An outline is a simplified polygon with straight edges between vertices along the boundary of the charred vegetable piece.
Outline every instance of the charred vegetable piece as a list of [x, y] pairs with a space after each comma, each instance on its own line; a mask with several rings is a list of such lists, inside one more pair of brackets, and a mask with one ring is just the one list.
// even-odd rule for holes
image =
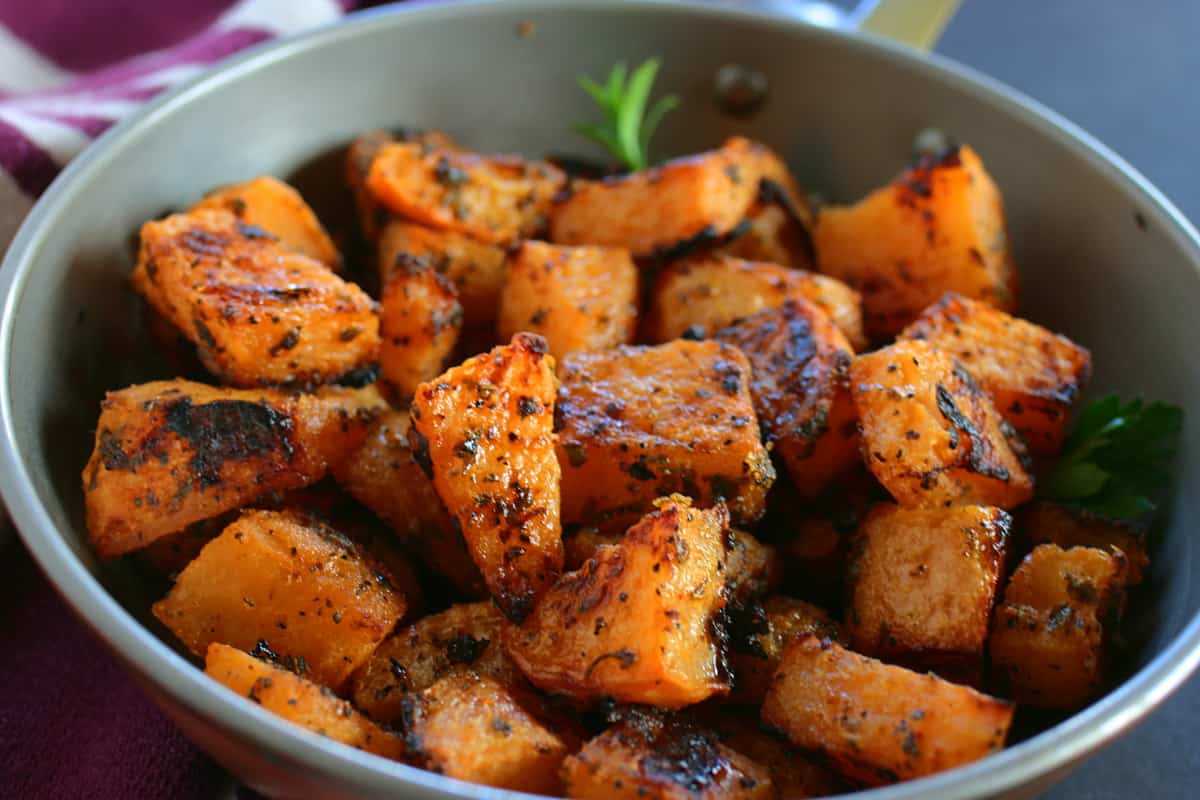
[[261, 176], [252, 180], [223, 187], [207, 195], [189, 210], [193, 212], [206, 209], [223, 209], [231, 212], [246, 224], [260, 228], [277, 237], [283, 245], [322, 263], [334, 271], [341, 271], [342, 259], [329, 236], [313, 211], [293, 187], [275, 177]]
[[631, 528], [619, 545], [601, 547], [581, 569], [565, 575], [547, 592], [522, 625], [505, 631], [508, 653], [537, 687], [582, 699], [603, 697], [676, 709], [728, 691], [717, 614], [725, 605], [727, 592], [723, 580], [729, 514], [722, 504], [711, 510], [694, 509], [688, 499], [676, 496], [658, 501], [658, 508]]
[[769, 769], [723, 744], [713, 732], [686, 721], [638, 710], [630, 710], [622, 719], [603, 733], [587, 742], [579, 752], [566, 760], [562, 769], [567, 797], [589, 800], [660, 798], [664, 800], [769, 800], [778, 796]]
[[982, 676], [983, 657], [992, 610], [1004, 566], [1011, 520], [1007, 513], [994, 507], [966, 506], [932, 509], [902, 509], [887, 503], [874, 506], [855, 534], [848, 569], [850, 596], [847, 624], [850, 644], [856, 651], [920, 670], [930, 669], [955, 682], [978, 684]]
[[213, 642], [223, 643], [276, 660], [312, 681], [337, 690], [382, 641], [405, 612], [405, 599], [394, 590], [384, 573], [350, 539], [314, 519], [294, 512], [248, 511], [209, 544], [180, 575], [167, 597], [153, 605], [153, 614], [195, 654], [202, 657]]
[[442, 678], [418, 694], [409, 694], [404, 698], [403, 727], [411, 759], [424, 768], [454, 778], [503, 789], [554, 795], [561, 793], [559, 768], [568, 754], [579, 748], [579, 740], [573, 728], [537, 713], [544, 704], [538, 697], [487, 677], [468, 673], [455, 673]]
[[1146, 548], [1147, 525], [1140, 521], [1115, 520], [1084, 510], [1065, 505], [1047, 502], [1037, 502], [1024, 507], [1017, 515], [1017, 528], [1024, 544], [1029, 547], [1045, 544], [1053, 544], [1065, 549], [1077, 547], [1089, 547], [1104, 550], [1118, 549], [1126, 556], [1126, 585], [1132, 587], [1141, 583], [1150, 566]]
[[947, 770], [979, 759], [1002, 748], [1014, 713], [1012, 704], [942, 680], [931, 674], [920, 674], [845, 650], [839, 644], [813, 636], [802, 636], [786, 649], [762, 708], [762, 720], [785, 733], [795, 746], [819, 752], [846, 777], [871, 786], [916, 778]]
[[401, 220], [391, 220], [383, 227], [378, 243], [380, 285], [386, 285], [396, 267], [416, 260], [427, 264], [454, 284], [466, 323], [470, 325], [482, 325], [495, 321], [507, 269], [506, 252], [502, 247], [477, 241], [460, 232], [432, 228]]
[[242, 387], [269, 385], [309, 386], [334, 381], [374, 367], [378, 360], [379, 340], [375, 303], [355, 285], [344, 281], [319, 262], [288, 249], [263, 229], [244, 223], [228, 210], [201, 210], [143, 224], [138, 260], [131, 278], [133, 288], [193, 342], [204, 365], [226, 383]]
[[347, 148], [344, 174], [346, 183], [353, 196], [362, 232], [368, 241], [375, 241], [384, 225], [389, 222], [389, 214], [376, 200], [367, 187], [367, 181], [373, 160], [385, 146], [400, 141], [411, 142], [455, 153], [461, 149], [450, 137], [440, 131], [409, 131], [398, 136], [390, 132], [376, 129], [360, 134]]
[[877, 479], [903, 507], [940, 507], [951, 504], [986, 505], [1013, 508], [1032, 498], [1034, 482], [1023, 462], [1023, 444], [970, 373], [950, 357], [923, 341], [904, 341], [855, 359], [851, 366], [851, 388], [860, 420], [862, 456]]
[[819, 269], [862, 291], [867, 334], [876, 339], [893, 336], [948, 290], [1010, 312], [1015, 308], [1016, 272], [1009, 253], [1001, 194], [975, 152], [966, 146], [951, 149], [939, 157], [927, 157], [892, 183], [850, 207], [823, 207], [815, 219], [813, 235]]
[[660, 272], [652, 291], [650, 315], [647, 325], [647, 335], [657, 341], [666, 341], [686, 335], [701, 338], [765, 309], [781, 306], [789, 299], [809, 300], [829, 316], [856, 350], [865, 347], [859, 294], [842, 283], [830, 277], [777, 265], [714, 255], [691, 258], [674, 263]]
[[854, 352], [842, 333], [814, 303], [793, 298], [777, 308], [767, 308], [716, 333], [715, 339], [740, 348], [752, 365], [751, 395], [764, 436], [785, 466], [795, 488], [805, 497], [817, 497], [832, 481], [860, 463], [857, 416], [849, 389], [849, 368]]
[[531, 334], [517, 334], [509, 344], [468, 360], [419, 388], [413, 401], [410, 440], [417, 457], [431, 467], [434, 487], [457, 522], [496, 602], [515, 622], [524, 618], [539, 593], [554, 581], [562, 567], [560, 508], [561, 471], [555, 454], [553, 428], [556, 389], [552, 357], [547, 355], [545, 339]]
[[405, 756], [405, 746], [403, 738], [381, 728], [354, 709], [348, 702], [337, 697], [333, 692], [273, 663], [257, 658], [238, 649], [214, 642], [207, 647], [205, 663], [205, 673], [236, 693], [253, 701], [269, 711], [292, 723], [318, 734], [367, 752], [399, 761]]
[[449, 151], [416, 142], [386, 144], [374, 157], [367, 180], [367, 188], [379, 203], [396, 215], [428, 226], [465, 233], [482, 242], [505, 243], [536, 236], [546, 228], [552, 199], [565, 185], [565, 175], [555, 167], [545, 162], [527, 162], [515, 157], [487, 156], [459, 151]]
[[735, 348], [714, 342], [677, 341], [655, 347], [620, 347], [599, 353], [575, 353], [564, 358], [560, 372], [562, 384], [558, 404], [558, 451], [563, 470], [563, 520], [583, 523], [607, 511], [648, 509], [654, 498], [676, 492], [691, 496], [701, 507], [725, 500], [737, 524], [752, 524], [764, 513], [766, 493], [776, 477], [768, 453], [762, 443], [749, 391], [751, 372], [747, 358]]
[[552, 355], [558, 360], [570, 352], [602, 350], [632, 342], [637, 318], [638, 273], [628, 251], [621, 248], [591, 247], [569, 247], [528, 240], [521, 244], [512, 257], [500, 301], [498, 331], [502, 340], [524, 330], [545, 336]]
[[736, 136], [723, 143], [721, 149], [669, 161], [653, 169], [598, 181], [575, 181], [565, 197], [554, 206], [551, 217], [550, 241], [570, 245], [590, 244], [628, 248], [636, 257], [670, 258], [696, 247], [716, 245], [744, 219], [758, 197], [763, 178], [784, 186], [795, 185], [782, 159], [762, 145]]
[[356, 706], [378, 722], [392, 723], [400, 719], [403, 709], [402, 700], [406, 694], [424, 691], [442, 677], [454, 672], [469, 672], [492, 677], [505, 686], [525, 684], [524, 676], [504, 652], [501, 641], [504, 618], [491, 601], [454, 605], [443, 612], [425, 617], [408, 627], [398, 631], [380, 645], [352, 678], [351, 689]]
[[789, 203], [773, 202], [764, 202], [760, 199], [749, 211], [745, 221], [746, 229], [729, 243], [715, 249], [714, 254], [757, 262], [766, 262], [798, 269], [812, 270], [814, 266], [808, 230], [811, 223], [811, 216], [806, 203], [792, 208]]
[[289, 395], [268, 390], [229, 390], [186, 381], [159, 381], [108, 393], [102, 404], [93, 453], [83, 473], [87, 526], [92, 546], [102, 558], [111, 558], [143, 547], [158, 538], [184, 529], [189, 525], [241, 507], [266, 492], [301, 487], [321, 479], [329, 465], [339, 463], [362, 442], [373, 415], [363, 396], [350, 390], [328, 389], [317, 395]]
[[387, 411], [370, 427], [360, 447], [333, 467], [332, 472], [340, 485], [387, 524], [408, 549], [417, 555], [431, 571], [448, 579], [459, 591], [472, 596], [486, 595], [486, 588], [463, 538], [434, 488], [432, 481], [417, 461], [409, 443], [410, 417], [407, 412]]
[[383, 289], [381, 300], [380, 331], [382, 342], [380, 353], [382, 379], [396, 398], [410, 398], [421, 383], [429, 380], [441, 373], [456, 344], [463, 322], [463, 310], [454, 287], [448, 279], [420, 260], [406, 259], [395, 268]]
[[799, 636], [808, 634], [841, 642], [845, 640], [842, 629], [824, 609], [802, 600], [782, 595], [768, 597], [761, 607], [747, 609], [735, 617], [730, 632], [732, 654], [731, 665], [734, 675], [734, 689], [729, 699], [734, 703], [757, 706], [761, 704], [784, 651], [789, 643]]
[[1055, 545], [1036, 546], [1013, 574], [995, 614], [989, 650], [994, 673], [1016, 702], [1044, 708], [1077, 709], [1095, 696], [1104, 681], [1108, 642], [1124, 608], [1126, 561], [1120, 550], [1110, 552], [1086, 547], [1075, 547], [1065, 550]]
[[992, 398], [999, 412], [1022, 434], [1034, 455], [1053, 457], [1061, 451], [1066, 435], [1069, 416], [1091, 373], [1091, 357], [1088, 351], [1063, 337], [983, 303], [948, 293], [941, 301], [928, 309], [901, 333], [900, 339], [922, 339], [950, 355], [969, 369]]

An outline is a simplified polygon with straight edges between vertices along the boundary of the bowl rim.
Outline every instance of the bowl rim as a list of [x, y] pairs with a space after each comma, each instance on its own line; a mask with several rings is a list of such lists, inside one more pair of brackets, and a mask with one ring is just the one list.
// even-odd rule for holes
[[[614, 0], [413, 0], [401, 6], [355, 12], [337, 24], [255, 46], [158, 97], [105, 133], [65, 168], [28, 214], [7, 252], [0, 273], [0, 493], [23, 542], [45, 575], [78, 617], [135, 673], [209, 724], [252, 743], [269, 760], [289, 759], [328, 777], [341, 777], [378, 792], [407, 786], [454, 797], [488, 799], [532, 797], [461, 781], [367, 754], [299, 728], [223, 688], [149, 630], [116, 601], [76, 555], [41, 502], [17, 443], [17, 424], [12, 415], [11, 352], [15, 314], [28, 277], [55, 218], [66, 201], [92, 185], [90, 179], [129, 144], [136, 132], [151, 127], [198, 96], [210, 94], [257, 71], [356, 38], [377, 25], [403, 26], [419, 18], [445, 22], [491, 7], [502, 7], [502, 13], [535, 13], [559, 10], [611, 11]], [[854, 794], [867, 800], [983, 797], [1001, 793], [1052, 775], [1109, 743], [1141, 721], [1200, 666], [1200, 614], [1199, 610], [1157, 656], [1102, 698], [1058, 724], [1025, 741], [966, 766], [917, 780]], [[1200, 235], [1179, 210], [1143, 176], [1103, 144], [1055, 112], [998, 81], [937, 54], [924, 54], [869, 34], [824, 28], [739, 8], [687, 4], [678, 0], [623, 0], [622, 13], [657, 12], [677, 15], [681, 24], [698, 17], [787, 30], [799, 38], [823, 39], [854, 54], [881, 57], [921, 78], [964, 90], [1066, 147], [1140, 204], [1136, 207], [1190, 256], [1193, 268], [1200, 272]]]

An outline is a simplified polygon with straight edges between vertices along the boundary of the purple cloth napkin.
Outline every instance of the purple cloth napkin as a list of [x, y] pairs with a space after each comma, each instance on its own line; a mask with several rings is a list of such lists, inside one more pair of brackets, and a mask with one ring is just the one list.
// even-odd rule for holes
[[[105, 129], [148, 99], [246, 46], [335, 21], [361, 1], [355, 0], [215, 0], [0, 0], [0, 250], [5, 248], [24, 214], [63, 166]], [[232, 791], [229, 777], [196, 750], [150, 703], [110, 655], [55, 594], [13, 535], [0, 536], [0, 798], [138, 798], [142, 800], [210, 798]]]

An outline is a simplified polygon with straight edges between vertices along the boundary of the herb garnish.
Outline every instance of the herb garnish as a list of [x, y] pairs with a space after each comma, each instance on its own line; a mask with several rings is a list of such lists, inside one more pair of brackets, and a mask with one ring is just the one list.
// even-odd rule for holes
[[1155, 510], [1156, 506], [1150, 496], [1169, 482], [1168, 468], [1173, 457], [1175, 441], [1182, 427], [1183, 413], [1179, 407], [1159, 402], [1144, 403], [1140, 398], [1123, 404], [1114, 394], [1094, 401], [1084, 409], [1067, 441], [1062, 457], [1039, 482], [1039, 495], [1044, 499], [1064, 502], [1113, 519], [1133, 519]]
[[663, 96], [646, 112], [649, 96], [659, 65], [657, 58], [651, 58], [634, 69], [630, 75], [624, 62], [619, 62], [611, 69], [604, 86], [585, 76], [579, 77], [579, 83], [605, 114], [603, 123], [578, 123], [572, 127], [575, 131], [607, 148], [629, 170], [643, 170], [649, 166], [648, 148], [651, 137], [664, 115], [678, 105], [678, 98], [674, 95]]

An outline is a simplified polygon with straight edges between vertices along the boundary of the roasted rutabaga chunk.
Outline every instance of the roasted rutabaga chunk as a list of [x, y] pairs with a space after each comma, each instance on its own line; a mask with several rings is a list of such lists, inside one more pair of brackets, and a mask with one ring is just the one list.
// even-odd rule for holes
[[1009, 253], [1001, 194], [974, 151], [965, 146], [951, 149], [938, 157], [927, 157], [892, 183], [850, 207], [822, 207], [814, 222], [813, 235], [819, 270], [851, 285], [862, 292], [867, 334], [876, 339], [894, 335], [949, 290], [1007, 311], [1015, 308], [1016, 273]]
[[561, 474], [554, 447], [553, 425], [556, 387], [552, 357], [547, 356], [545, 339], [531, 334], [517, 334], [511, 343], [470, 359], [419, 388], [413, 400], [410, 439], [418, 459], [424, 459], [432, 473], [434, 487], [457, 522], [495, 600], [510, 618], [520, 621], [527, 614], [536, 596], [558, 576], [563, 562], [559, 501]]
[[429, 380], [441, 373], [458, 340], [463, 323], [463, 313], [457, 291], [449, 280], [420, 259], [402, 259], [392, 272], [382, 291], [380, 322], [381, 348], [380, 352], [381, 380], [395, 398], [410, 398], [421, 383]]
[[275, 658], [314, 682], [338, 690], [389, 633], [405, 611], [405, 601], [378, 565], [348, 538], [315, 519], [296, 512], [248, 511], [203, 549], [198, 557], [181, 573], [167, 597], [153, 605], [153, 614], [195, 654], [202, 657], [214, 641]]
[[313, 211], [295, 189], [286, 183], [270, 176], [262, 176], [248, 181], [223, 187], [208, 194], [189, 210], [222, 209], [230, 211], [246, 224], [259, 227], [277, 237], [284, 246], [308, 256], [336, 271], [341, 270], [342, 260], [331, 239]]
[[1013, 714], [1013, 705], [927, 674], [921, 674], [848, 651], [832, 641], [804, 635], [786, 649], [762, 708], [762, 720], [785, 733], [795, 746], [820, 753], [843, 774], [863, 784], [878, 785], [921, 777], [975, 761], [1003, 748]]
[[202, 210], [145, 223], [141, 229], [140, 250], [131, 281], [134, 289], [193, 342], [204, 365], [224, 382], [241, 387], [272, 385], [313, 385], [354, 377], [373, 371], [378, 361], [379, 339], [375, 304], [362, 290], [338, 277], [325, 265], [286, 247], [264, 229], [244, 223], [228, 210]]
[[290, 395], [275, 391], [219, 389], [188, 381], [159, 381], [108, 393], [102, 404], [93, 453], [83, 473], [87, 525], [92, 546], [101, 557], [110, 558], [141, 548], [161, 536], [183, 530], [188, 525], [241, 507], [268, 492], [302, 487], [321, 479], [330, 464], [337, 464], [361, 443], [374, 416], [367, 397], [351, 390], [328, 388], [315, 395]]
[[1146, 541], [1148, 524], [1143, 520], [1116, 520], [1091, 512], [1065, 505], [1047, 502], [1036, 502], [1023, 507], [1017, 516], [1017, 526], [1022, 543], [1029, 548], [1042, 544], [1053, 544], [1065, 549], [1076, 547], [1090, 547], [1108, 551], [1119, 549], [1126, 558], [1126, 586], [1133, 587], [1141, 582], [1150, 566]]
[[1023, 462], [1024, 445], [970, 373], [951, 357], [923, 341], [904, 341], [856, 358], [851, 365], [851, 389], [860, 422], [862, 455], [870, 470], [902, 507], [940, 507], [950, 504], [991, 505], [1009, 509], [1028, 501], [1033, 495], [1033, 480]]
[[657, 508], [630, 529], [619, 545], [601, 547], [581, 569], [564, 575], [542, 598], [522, 625], [505, 630], [507, 651], [534, 684], [545, 690], [564, 693], [579, 699], [606, 697], [676, 709], [728, 691], [717, 614], [727, 603], [723, 578], [729, 515], [723, 504], [709, 510], [695, 509], [687, 498], [676, 496], [658, 501]]
[[805, 601], [782, 595], [768, 597], [759, 607], [751, 606], [733, 615], [733, 623], [730, 630], [731, 664], [734, 675], [734, 689], [729, 699], [734, 703], [756, 706], [761, 704], [785, 649], [798, 636], [808, 634], [837, 641], [844, 641], [844, 634], [839, 624], [823, 609]]
[[738, 349], [715, 342], [679, 341], [655, 347], [619, 347], [609, 351], [572, 354], [563, 359], [557, 414], [559, 455], [563, 470], [563, 520], [584, 523], [605, 512], [620, 510], [646, 511], [655, 498], [677, 492], [689, 496], [702, 507], [724, 500], [737, 524], [752, 524], [763, 514], [767, 492], [776, 477], [767, 451], [762, 443], [749, 389], [751, 370], [747, 359]]
[[1016, 702], [1045, 708], [1076, 709], [1092, 699], [1101, 688], [1105, 675], [1108, 642], [1124, 608], [1126, 561], [1120, 550], [1106, 551], [1088, 547], [1074, 547], [1065, 550], [1055, 545], [1041, 545], [1035, 548], [1014, 572], [1005, 591], [1003, 602], [997, 607], [989, 647], [994, 674]]
[[1034, 455], [1054, 457], [1062, 450], [1072, 409], [1079, 398], [1091, 372], [1091, 357], [1089, 352], [1064, 337], [987, 305], [950, 293], [925, 311], [901, 333], [900, 338], [925, 340], [963, 364], [992, 398], [998, 410], [1023, 436]]
[[552, 200], [565, 184], [565, 174], [546, 162], [527, 162], [515, 157], [482, 155], [444, 149], [419, 142], [403, 142], [385, 145], [373, 159], [367, 179], [367, 188], [379, 203], [398, 216], [433, 227], [462, 232], [482, 242], [503, 243], [534, 237], [546, 229]]
[[401, 760], [406, 753], [402, 736], [385, 730], [361, 714], [348, 702], [339, 698], [328, 688], [314, 683], [276, 664], [220, 643], [213, 643], [206, 648], [205, 673], [233, 691], [288, 721], [328, 738], [386, 758]]

